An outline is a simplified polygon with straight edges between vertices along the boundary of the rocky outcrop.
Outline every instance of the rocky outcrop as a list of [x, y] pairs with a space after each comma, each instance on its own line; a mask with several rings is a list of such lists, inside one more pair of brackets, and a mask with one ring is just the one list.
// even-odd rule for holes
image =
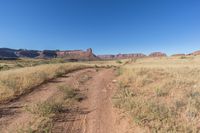
[[33, 50], [19, 50], [14, 53], [19, 57], [23, 57], [34, 58], [40, 55], [39, 51]]
[[0, 48], [0, 58], [16, 58], [19, 57], [15, 54], [16, 50], [5, 48]]
[[40, 57], [45, 58], [56, 58], [57, 56], [57, 52], [53, 50], [45, 50], [41, 52], [41, 53], [42, 56]]
[[140, 58], [145, 57], [147, 56], [141, 53], [134, 53], [132, 54], [119, 54], [118, 53], [117, 58], [121, 59], [132, 58]]
[[69, 59], [73, 59], [86, 60], [95, 60], [100, 59], [95, 55], [94, 55], [91, 48], [87, 49], [86, 51], [78, 50], [72, 50], [62, 51], [58, 51], [56, 52], [57, 56], [57, 57]]
[[86, 51], [80, 50], [67, 50], [63, 51], [55, 50], [43, 50], [45, 51], [31, 50], [19, 49], [19, 50], [4, 48], [0, 48], [0, 57], [1, 59], [6, 58], [6, 59], [9, 58], [64, 58], [68, 60], [98, 60], [99, 58], [95, 55], [93, 53], [91, 48], [87, 49]]
[[196, 51], [188, 55], [196, 55], [194, 56], [199, 55], [200, 55], [200, 50]]
[[149, 53], [149, 57], [165, 57], [168, 56], [164, 53], [160, 52], [154, 52], [150, 54]]
[[121, 59], [134, 58], [142, 58], [147, 56], [141, 53], [133, 53], [131, 54], [124, 54], [110, 55], [99, 55], [97, 56], [101, 59], [106, 59], [104, 60], [109, 59]]

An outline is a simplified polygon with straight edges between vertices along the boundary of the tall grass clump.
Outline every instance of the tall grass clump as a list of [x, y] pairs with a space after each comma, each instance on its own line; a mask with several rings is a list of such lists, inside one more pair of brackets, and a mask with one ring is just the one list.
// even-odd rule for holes
[[49, 80], [57, 77], [72, 71], [89, 67], [93, 66], [91, 65], [87, 65], [72, 63], [68, 63], [64, 64], [53, 64], [43, 65], [32, 67], [22, 68], [5, 71], [2, 71], [0, 74], [0, 102], [14, 98], [29, 91], [33, 88]]
[[133, 121], [135, 123], [142, 128], [147, 130], [147, 132], [176, 132], [183, 133], [181, 132], [195, 133], [200, 132], [199, 119], [200, 121], [200, 80], [199, 82], [200, 76], [199, 59], [187, 60], [183, 60], [175, 58], [170, 58], [154, 59], [150, 58], [148, 59], [143, 59], [139, 60], [135, 63], [123, 66], [123, 72], [118, 78], [119, 82], [118, 89], [113, 98], [113, 102], [116, 107], [125, 110], [129, 114]]
[[79, 102], [87, 98], [86, 95], [82, 94], [84, 93], [79, 93], [79, 90], [75, 89], [72, 87], [64, 85], [60, 85], [62, 86], [59, 86], [59, 89], [62, 93], [63, 91], [64, 97], [64, 99], [69, 99], [77, 101], [79, 101]]
[[63, 103], [61, 102], [57, 102], [53, 101], [49, 102], [50, 101], [46, 101], [42, 103], [38, 103], [31, 108], [26, 108], [26, 110], [34, 114], [36, 114], [40, 116], [41, 117], [49, 117], [54, 114], [57, 113], [61, 112], [63, 108]]
[[78, 90], [73, 87], [65, 84], [61, 84], [57, 86], [58, 92], [50, 98], [49, 98], [45, 101], [42, 102], [42, 101], [32, 104], [27, 105], [23, 108], [29, 113], [30, 113], [35, 116], [35, 118], [40, 121], [33, 121], [31, 125], [24, 128], [22, 129], [26, 129], [25, 132], [30, 129], [31, 129], [35, 132], [51, 132], [53, 128], [54, 124], [53, 121], [59, 117], [62, 116], [62, 117], [72, 109], [77, 107], [76, 102], [81, 102], [85, 98], [87, 97]]

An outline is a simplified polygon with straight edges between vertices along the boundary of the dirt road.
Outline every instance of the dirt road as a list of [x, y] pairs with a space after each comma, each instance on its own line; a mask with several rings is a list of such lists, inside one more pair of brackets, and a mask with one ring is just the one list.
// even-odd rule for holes
[[11, 103], [4, 105], [0, 105], [0, 131], [4, 133], [13, 132], [18, 131], [24, 127], [26, 127], [34, 121], [39, 121], [35, 123], [41, 123], [38, 119], [34, 117], [34, 115], [24, 110], [24, 106], [46, 101], [58, 92], [57, 86], [62, 83], [72, 86], [79, 89], [81, 93], [83, 93], [88, 97], [86, 99], [76, 105], [76, 108], [74, 108], [69, 111], [58, 114], [53, 120], [53, 127], [52, 132], [55, 133], [120, 133], [126, 132], [119, 129], [118, 117], [114, 111], [112, 104], [112, 96], [115, 89], [115, 84], [111, 82], [115, 78], [114, 69], [102, 69], [98, 71], [94, 69], [86, 69], [82, 70], [68, 74], [60, 78], [53, 80], [48, 83], [43, 85], [36, 89], [32, 92]]

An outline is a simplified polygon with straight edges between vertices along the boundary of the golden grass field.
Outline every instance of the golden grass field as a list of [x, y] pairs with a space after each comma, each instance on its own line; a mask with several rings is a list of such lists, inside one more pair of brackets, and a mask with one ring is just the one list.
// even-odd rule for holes
[[[22, 95], [24, 94], [31, 96], [31, 92], [38, 89], [43, 83], [50, 83], [47, 81], [56, 81], [56, 78], [61, 77], [62, 80], [65, 76], [62, 77], [61, 76], [77, 70], [88, 68], [94, 68], [97, 72], [99, 68], [109, 68], [120, 64], [115, 61], [98, 61], [73, 63], [67, 62], [69, 63], [59, 63], [51, 62], [47, 64], [48, 60], [24, 60], [20, 60], [20, 62], [16, 61], [1, 61], [2, 64], [7, 65], [14, 65], [19, 63], [22, 64], [26, 64], [34, 62], [37, 63], [38, 61], [41, 63], [32, 66], [26, 65], [22, 67], [11, 67], [7, 70], [0, 70], [0, 103], [6, 107], [2, 106], [1, 107], [2, 110], [7, 110], [7, 106], [12, 106], [12, 103], [18, 100], [20, 100], [16, 98], [22, 98], [21, 103], [24, 107], [20, 110], [24, 116], [31, 115], [29, 119], [23, 121], [30, 121], [27, 123], [31, 123], [31, 125], [27, 125], [12, 127], [14, 130], [10, 132], [16, 131], [23, 132], [32, 132], [36, 131], [41, 132], [49, 132], [52, 128], [53, 118], [58, 112], [58, 114], [64, 110], [68, 110], [73, 108], [74, 103], [78, 102], [85, 98], [84, 94], [77, 92], [76, 88], [68, 86], [63, 81], [63, 85], [59, 82], [55, 84], [54, 88], [56, 93], [52, 97], [51, 94], [46, 94], [51, 90], [47, 91], [40, 88], [42, 91], [46, 91], [45, 97], [50, 97], [44, 101], [36, 102], [32, 102], [37, 100], [37, 98], [30, 103], [32, 104], [24, 104]], [[84, 80], [80, 80], [80, 84], [81, 83], [89, 79], [84, 77]], [[32, 96], [33, 100], [36, 97]], [[74, 83], [70, 82], [73, 86]], [[4, 125], [3, 122], [0, 126]], [[22, 117], [18, 119], [23, 119]], [[12, 101], [8, 103], [8, 101]], [[59, 89], [59, 91], [56, 90]], [[12, 121], [9, 122], [12, 123]], [[0, 130], [1, 133], [1, 127]]]
[[[8, 70], [1, 71], [0, 78], [0, 102], [10, 100], [23, 94], [30, 91], [33, 88], [51, 79], [55, 78], [72, 71], [90, 67], [102, 67], [119, 66], [116, 68], [116, 73], [118, 84], [118, 88], [113, 97], [113, 102], [114, 106], [126, 112], [128, 117], [130, 117], [134, 125], [139, 127], [146, 132], [168, 132], [193, 133], [200, 132], [200, 79], [200, 56], [186, 56], [184, 57], [173, 57], [151, 58], [135, 59], [116, 61], [99, 61], [75, 63], [62, 63], [40, 64], [36, 66], [19, 68], [18, 67]], [[47, 103], [39, 105], [37, 111], [31, 110], [32, 112], [36, 112], [41, 109], [49, 110], [50, 107], [54, 108], [54, 105], [49, 105]], [[67, 93], [72, 94], [67, 88]]]
[[78, 70], [83, 68], [92, 67], [92, 66], [87, 64], [73, 63], [67, 63], [63, 64], [51, 64], [43, 65], [32, 67], [30, 67], [15, 69], [4, 71], [1, 72], [0, 77], [0, 102], [14, 98], [24, 93], [25, 93], [34, 87], [35, 87], [49, 80], [75, 70]]
[[79, 70], [84, 68], [93, 67], [109, 67], [118, 64], [114, 61], [108, 61], [106, 62], [102, 61], [98, 61], [74, 63], [65, 63], [61, 62], [64, 60], [60, 59], [55, 59], [47, 60], [35, 59], [37, 60], [31, 59], [20, 59], [22, 60], [12, 61], [1, 61], [0, 64], [3, 66], [9, 66], [7, 70], [0, 70], [0, 102], [3, 102], [17, 97], [29, 91], [33, 88], [51, 79], [55, 78], [72, 71]]
[[41, 65], [46, 64], [50, 64], [65, 63], [65, 60], [60, 58], [46, 59], [35, 59], [23, 58], [19, 58], [21, 59], [13, 60], [0, 60], [0, 71], [8, 70], [13, 69], [20, 68], [29, 67]]
[[113, 99], [115, 106], [126, 111], [129, 115], [135, 124], [139, 125], [142, 128], [147, 132], [166, 132], [195, 133], [200, 131], [200, 124], [199, 126], [200, 115], [200, 57], [187, 56], [189, 57], [181, 57], [153, 58], [139, 59], [120, 68], [121, 73], [119, 77], [119, 88], [115, 95]]

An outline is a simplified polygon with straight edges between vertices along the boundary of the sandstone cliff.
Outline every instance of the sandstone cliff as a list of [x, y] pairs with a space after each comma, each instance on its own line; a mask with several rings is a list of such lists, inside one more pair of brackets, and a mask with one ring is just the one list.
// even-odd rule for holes
[[1, 59], [16, 58], [63, 58], [71, 60], [71, 59], [74, 60], [98, 60], [99, 58], [94, 54], [93, 53], [91, 48], [87, 49], [86, 51], [80, 50], [67, 50], [63, 51], [55, 50], [45, 50], [41, 51], [35, 50], [31, 50], [19, 49], [19, 50], [4, 48], [0, 48], [0, 57]]
[[194, 56], [199, 55], [200, 55], [200, 50], [196, 51], [188, 55], [196, 55]]

